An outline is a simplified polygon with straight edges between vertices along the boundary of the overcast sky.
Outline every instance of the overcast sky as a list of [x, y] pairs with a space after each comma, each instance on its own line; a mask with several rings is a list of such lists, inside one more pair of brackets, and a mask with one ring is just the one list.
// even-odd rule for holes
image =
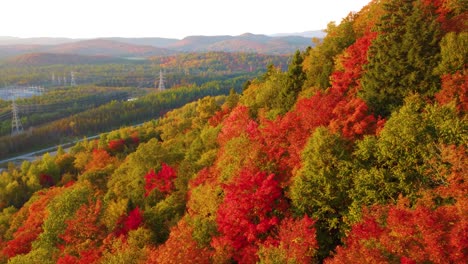
[[191, 35], [239, 35], [247, 32], [257, 34], [289, 33], [323, 29], [331, 21], [339, 21], [351, 11], [358, 11], [371, 0], [226, 0], [70, 0], [0, 0], [0, 36], [33, 37], [64, 37], [83, 38], [106, 37], [156, 37], [181, 38]]

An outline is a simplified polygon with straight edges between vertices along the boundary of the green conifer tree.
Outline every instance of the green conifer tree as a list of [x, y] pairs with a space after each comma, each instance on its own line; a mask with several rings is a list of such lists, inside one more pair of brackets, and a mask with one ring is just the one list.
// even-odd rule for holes
[[436, 20], [436, 16], [429, 15], [433, 12], [429, 7], [425, 7], [417, 0], [392, 0], [383, 5], [386, 12], [382, 17], [376, 29], [380, 34], [373, 43], [369, 52], [369, 62], [365, 67], [366, 71], [362, 80], [362, 88], [360, 95], [376, 113], [388, 117], [392, 110], [402, 105], [405, 97], [412, 93], [418, 93], [422, 95], [432, 96], [437, 90], [439, 81], [437, 76], [433, 74], [433, 69], [438, 65], [440, 54], [439, 42], [441, 37], [440, 25]]
[[301, 91], [305, 80], [306, 80], [306, 74], [304, 73], [302, 64], [304, 59], [300, 51], [297, 50], [293, 57], [286, 74], [287, 79], [286, 84], [279, 92], [273, 105], [275, 109], [279, 109], [279, 113], [283, 114], [290, 110], [296, 101], [298, 95]]

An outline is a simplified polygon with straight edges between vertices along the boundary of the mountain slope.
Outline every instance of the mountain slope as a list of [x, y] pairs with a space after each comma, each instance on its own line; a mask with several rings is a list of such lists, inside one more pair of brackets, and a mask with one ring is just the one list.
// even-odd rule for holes
[[269, 36], [247, 33], [237, 36], [193, 36], [187, 37], [182, 40], [172, 44], [168, 48], [180, 51], [191, 52], [215, 51], [236, 52], [253, 52], [265, 54], [290, 54], [294, 52], [298, 49], [304, 49], [312, 44], [311, 39], [298, 36], [274, 37]]
[[23, 54], [36, 52], [40, 52], [43, 46], [39, 45], [34, 45], [30, 44], [26, 45], [27, 44], [23, 44], [19, 45], [0, 45], [0, 59]]
[[112, 38], [104, 38], [102, 39], [120, 42], [130, 44], [136, 45], [151, 46], [156, 47], [165, 48], [179, 41], [179, 39], [165, 38], [152, 37], [136, 38], [110, 37]]
[[326, 32], [322, 30], [316, 30], [312, 31], [308, 31], [291, 33], [280, 33], [272, 34], [269, 36], [276, 37], [295, 36], [299, 36], [307, 38], [323, 38], [326, 36]]
[[232, 36], [228, 36], [226, 35], [224, 36], [189, 36], [168, 46], [168, 48], [176, 50], [185, 51], [202, 51], [206, 50], [206, 47], [215, 43], [221, 41], [227, 40], [232, 38]]
[[53, 53], [61, 53], [85, 55], [99, 55], [120, 57], [135, 56], [139, 56], [143, 57], [161, 55], [167, 55], [172, 53], [171, 51], [164, 49], [150, 46], [136, 45], [109, 40], [101, 39], [94, 39], [92, 40], [87, 40], [71, 43], [62, 44], [43, 48], [43, 51]]
[[190, 36], [180, 40], [176, 39], [158, 38], [108, 38], [84, 40], [60, 38], [38, 38], [24, 39], [9, 37], [0, 37], [0, 58], [15, 56], [27, 53], [48, 53], [71, 54], [94, 56], [131, 57], [143, 57], [167, 55], [171, 55], [180, 52], [204, 52], [213, 51], [236, 52], [252, 52], [266, 54], [293, 54], [297, 49], [301, 50], [313, 45], [310, 38], [299, 36], [288, 36], [274, 37], [263, 35], [246, 33], [238, 36], [230, 36], [226, 35], [216, 36]]
[[167, 55], [175, 54], [176, 52], [167, 49], [146, 45], [139, 45], [104, 39], [92, 39], [90, 40], [85, 40], [54, 45], [34, 45], [30, 44], [0, 45], [0, 58], [10, 57], [30, 53], [46, 53], [67, 54], [71, 54], [91, 56], [127, 57], [145, 57]]
[[[161, 111], [162, 118], [137, 127], [129, 127], [101, 135], [99, 139], [82, 141], [69, 153], [62, 152], [53, 157], [47, 154], [40, 160], [7, 170], [1, 175], [0, 190], [1, 227], [0, 232], [0, 259], [9, 263], [127, 263], [338, 263], [465, 263], [468, 258], [468, 165], [467, 81], [465, 61], [456, 55], [466, 54], [464, 28], [454, 26], [460, 11], [440, 1], [374, 0], [351, 20], [330, 26], [325, 40], [312, 49], [294, 54], [286, 71], [271, 66], [265, 74], [246, 84], [241, 95], [231, 91], [227, 97], [203, 96], [230, 86], [216, 84], [197, 101], [170, 112]], [[173, 105], [161, 92], [143, 99], [112, 106], [124, 117], [131, 110], [145, 102], [153, 106], [157, 96]], [[390, 106], [388, 114], [371, 105], [375, 100], [366, 96], [370, 92], [377, 94], [392, 93], [379, 105]], [[441, 49], [419, 49], [428, 45], [427, 35], [435, 35], [434, 43]], [[432, 87], [427, 85], [426, 77], [439, 76]], [[437, 63], [420, 63], [426, 57]], [[67, 120], [62, 126], [65, 131], [69, 129]], [[410, 79], [413, 83], [403, 83], [401, 79]], [[401, 50], [402, 43], [410, 47]], [[192, 93], [195, 87], [187, 87]]]

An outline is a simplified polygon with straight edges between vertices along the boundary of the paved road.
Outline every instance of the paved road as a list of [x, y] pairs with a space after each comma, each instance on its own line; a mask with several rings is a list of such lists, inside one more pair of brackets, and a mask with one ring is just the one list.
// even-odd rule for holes
[[[66, 151], [76, 144], [77, 143], [82, 141], [86, 139], [83, 138], [82, 139], [74, 141], [51, 147], [28, 153], [11, 158], [0, 160], [0, 166], [1, 167], [5, 165], [11, 162], [19, 164], [26, 160], [31, 161], [33, 161], [39, 158], [44, 154], [48, 152], [51, 153], [56, 152], [57, 150], [60, 146], [66, 150]], [[99, 134], [85, 138], [88, 140], [92, 139], [99, 138], [102, 133]], [[142, 125], [145, 123], [140, 123], [132, 126], [137, 127]], [[3, 170], [0, 168], [0, 173]]]
[[[81, 140], [77, 140], [60, 145], [55, 146], [47, 148], [24, 154], [14, 157], [2, 160], [0, 160], [0, 166], [3, 165], [7, 164], [11, 162], [16, 163], [21, 163], [21, 162], [26, 160], [31, 161], [33, 161], [40, 157], [44, 154], [48, 152], [50, 153], [52, 152], [56, 152], [60, 146], [65, 149], [67, 150], [73, 146], [77, 143], [82, 141], [85, 140], [85, 139], [79, 139]], [[86, 139], [94, 139], [99, 137], [101, 135], [94, 135], [96, 136], [87, 137]]]

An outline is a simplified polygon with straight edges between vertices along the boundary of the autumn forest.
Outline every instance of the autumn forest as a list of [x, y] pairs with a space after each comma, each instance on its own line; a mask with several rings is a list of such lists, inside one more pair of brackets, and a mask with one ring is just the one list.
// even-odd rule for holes
[[[274, 58], [262, 73], [229, 76], [228, 70], [219, 65], [223, 72], [203, 84], [191, 79], [163, 93], [145, 94], [141, 101], [108, 103], [95, 110], [82, 113], [43, 129], [44, 135], [59, 137], [75, 133], [66, 126], [75, 121], [77, 135], [130, 123], [138, 116], [156, 117], [140, 126], [125, 126], [100, 135], [98, 139], [80, 141], [68, 151], [59, 149], [55, 155], [46, 154], [36, 161], [10, 166], [0, 174], [0, 263], [278, 263], [465, 263], [468, 259], [468, 139], [467, 14], [467, 3], [461, 0], [373, 0], [359, 12], [351, 13], [339, 23], [329, 23], [324, 40], [316, 40], [315, 46], [295, 52], [285, 67], [280, 57]], [[106, 85], [81, 88], [80, 95], [101, 92]], [[36, 139], [17, 139], [16, 149], [41, 140], [39, 135]], [[174, 65], [183, 72], [182, 58], [157, 62]], [[116, 93], [132, 93], [131, 88], [114, 88], [107, 90]], [[220, 56], [231, 62], [237, 57], [215, 54], [207, 57]], [[0, 137], [0, 146], [12, 146]], [[29, 122], [42, 122], [39, 116]], [[95, 66], [98, 72], [109, 69]]]

